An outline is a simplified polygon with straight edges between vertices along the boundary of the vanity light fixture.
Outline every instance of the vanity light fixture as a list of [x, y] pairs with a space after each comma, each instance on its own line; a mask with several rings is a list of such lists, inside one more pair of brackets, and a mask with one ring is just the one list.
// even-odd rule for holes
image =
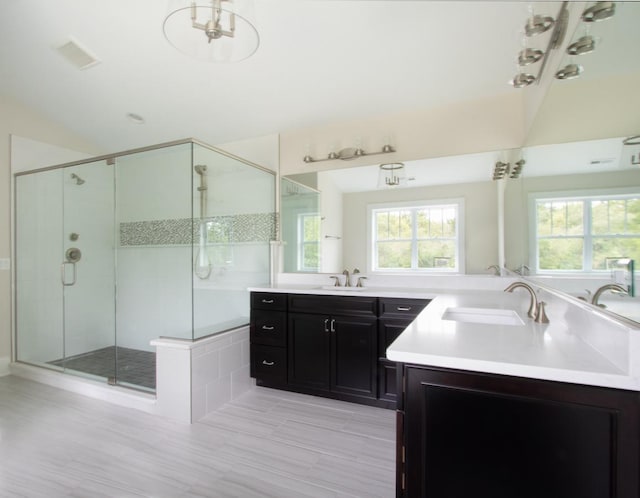
[[575, 64], [571, 63], [562, 68], [555, 73], [555, 78], [559, 80], [568, 80], [576, 78], [581, 74], [583, 70], [582, 66]]
[[523, 73], [518, 73], [509, 83], [515, 88], [522, 88], [530, 85], [536, 81], [536, 77], [531, 74]]
[[615, 2], [605, 1], [599, 1], [594, 5], [586, 9], [583, 13], [581, 18], [585, 22], [595, 22], [605, 20], [611, 18], [615, 13]]
[[538, 62], [542, 58], [544, 54], [542, 50], [537, 49], [525, 48], [519, 54], [518, 59], [518, 63], [520, 66], [524, 66]]
[[238, 7], [233, 0], [200, 0], [196, 1], [182, 0], [171, 0], [170, 12], [166, 17], [163, 24], [164, 35], [170, 44], [180, 52], [191, 57], [208, 62], [236, 62], [246, 59], [255, 53], [259, 45], [259, 36], [255, 27], [243, 16], [238, 14]]
[[581, 37], [575, 42], [571, 44], [567, 47], [567, 54], [572, 55], [581, 55], [590, 53], [595, 50], [595, 41], [594, 37], [590, 35], [586, 35]]
[[492, 180], [498, 180], [502, 179], [509, 174], [510, 167], [510, 163], [507, 163], [499, 161], [495, 163]]
[[406, 185], [407, 180], [406, 176], [404, 163], [386, 163], [384, 164], [380, 164], [379, 168], [378, 185], [377, 183], [378, 188], [392, 188]]
[[525, 161], [524, 159], [520, 159], [520, 160], [514, 163], [514, 167], [512, 168], [511, 169], [509, 176], [510, 179], [518, 179], [522, 171]]
[[492, 180], [499, 180], [504, 178], [515, 179], [519, 178], [520, 174], [522, 173], [523, 167], [526, 161], [524, 159], [520, 159], [511, 166], [511, 163], [498, 161], [495, 164], [493, 172]]
[[548, 16], [534, 15], [527, 20], [525, 26], [525, 33], [527, 37], [535, 36], [543, 33], [549, 30], [553, 25], [555, 21], [552, 17]]
[[391, 145], [384, 145], [381, 151], [377, 152], [366, 152], [360, 147], [353, 148], [353, 147], [341, 149], [340, 151], [334, 152], [330, 152], [326, 158], [316, 159], [309, 155], [305, 155], [302, 160], [306, 163], [312, 163], [338, 159], [343, 160], [350, 160], [362, 157], [397, 152]]
[[524, 29], [524, 35], [527, 37], [537, 36], [550, 30], [550, 35], [546, 46], [546, 50], [527, 48], [522, 49], [518, 56], [518, 63], [519, 67], [527, 66], [539, 62], [540, 64], [537, 74], [528, 72], [519, 72], [509, 83], [515, 88], [523, 88], [540, 81], [550, 53], [561, 45], [566, 33], [569, 15], [566, 0], [561, 6], [555, 19], [551, 16], [533, 15], [527, 19]]

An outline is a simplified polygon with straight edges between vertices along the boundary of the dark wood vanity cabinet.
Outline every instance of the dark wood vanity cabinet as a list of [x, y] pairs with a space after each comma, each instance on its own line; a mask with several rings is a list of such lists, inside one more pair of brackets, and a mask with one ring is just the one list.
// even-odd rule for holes
[[250, 341], [250, 375], [255, 378], [267, 379], [274, 382], [285, 382], [287, 369], [287, 351], [286, 347], [287, 339], [287, 300], [285, 294], [269, 293], [251, 293]]
[[424, 299], [384, 298], [379, 298], [378, 344], [378, 397], [383, 400], [396, 401], [397, 395], [397, 372], [396, 363], [386, 358], [386, 350], [389, 346], [409, 325], [425, 307], [431, 301]]
[[377, 298], [361, 298], [301, 295], [291, 294], [289, 298], [288, 339], [288, 382], [292, 387], [305, 388], [358, 397], [375, 399], [377, 395]]
[[397, 497], [449, 498], [486, 497], [495, 498], [638, 498], [640, 494], [640, 393], [621, 390], [556, 382], [410, 365], [403, 365], [402, 390], [398, 402]]
[[385, 350], [427, 304], [429, 300], [379, 298], [373, 297], [272, 293], [253, 292], [251, 298], [251, 373], [258, 385], [291, 390], [395, 409], [396, 377], [396, 364], [386, 359]]

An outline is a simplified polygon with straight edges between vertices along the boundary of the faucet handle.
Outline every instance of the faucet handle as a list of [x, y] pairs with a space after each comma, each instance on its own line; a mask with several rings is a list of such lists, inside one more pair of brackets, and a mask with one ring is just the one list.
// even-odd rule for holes
[[335, 279], [335, 281], [334, 286], [339, 287], [340, 287], [340, 281], [338, 276], [330, 276], [331, 279]]
[[539, 301], [534, 320], [537, 323], [541, 323], [545, 324], [550, 322], [547, 316], [545, 311], [545, 307], [546, 303], [543, 301]]
[[365, 276], [359, 276], [357, 282], [356, 287], [364, 287], [362, 281], [368, 278]]

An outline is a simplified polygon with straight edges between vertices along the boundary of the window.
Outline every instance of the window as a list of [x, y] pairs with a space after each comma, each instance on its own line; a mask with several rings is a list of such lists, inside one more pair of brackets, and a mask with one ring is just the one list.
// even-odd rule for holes
[[537, 272], [569, 271], [586, 272], [608, 270], [610, 261], [625, 258], [640, 260], [640, 194], [613, 193], [609, 195], [591, 195], [552, 197], [545, 194], [534, 194], [532, 210], [535, 220], [531, 225], [536, 229], [533, 239], [535, 243], [535, 267]]
[[408, 204], [391, 204], [370, 206], [369, 211], [371, 242], [371, 271], [392, 271], [413, 272], [430, 271], [463, 272], [463, 251], [461, 221], [463, 217], [463, 200], [438, 203], [423, 202]]
[[298, 215], [298, 259], [298, 271], [317, 272], [320, 266], [320, 256], [319, 252], [320, 244], [320, 216], [316, 213], [306, 213]]

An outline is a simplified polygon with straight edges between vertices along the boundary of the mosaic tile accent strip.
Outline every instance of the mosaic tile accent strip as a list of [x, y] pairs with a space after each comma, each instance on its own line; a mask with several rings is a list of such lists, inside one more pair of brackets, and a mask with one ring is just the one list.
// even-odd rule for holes
[[[199, 241], [199, 224], [197, 220], [193, 223], [191, 218], [184, 219], [143, 221], [137, 222], [124, 222], [120, 224], [120, 246], [181, 245], [190, 245]], [[210, 242], [221, 243], [267, 242], [276, 239], [277, 223], [277, 213], [257, 213], [237, 215], [208, 217], [206, 219]]]
[[120, 224], [120, 246], [126, 246], [155, 245], [191, 245], [193, 238], [193, 231], [191, 218], [186, 219], [164, 220], [159, 220], [132, 222], [125, 222]]

